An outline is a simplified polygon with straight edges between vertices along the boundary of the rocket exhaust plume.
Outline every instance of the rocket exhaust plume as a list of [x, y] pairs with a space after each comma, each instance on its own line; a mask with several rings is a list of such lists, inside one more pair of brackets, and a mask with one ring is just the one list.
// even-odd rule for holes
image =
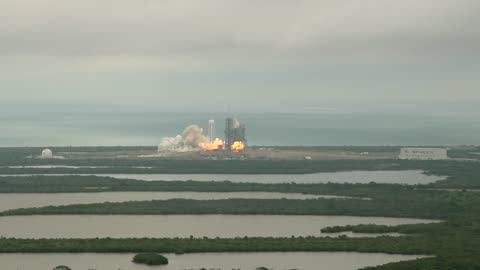
[[201, 151], [199, 150], [210, 151], [215, 150], [223, 148], [223, 141], [217, 138], [212, 141], [207, 137], [203, 134], [203, 129], [196, 125], [191, 125], [186, 127], [183, 132], [175, 137], [166, 137], [162, 139], [158, 147], [158, 152], [180, 152]]
[[223, 141], [218, 138], [215, 138], [213, 141], [206, 143], [201, 144], [200, 147], [203, 149], [201, 150], [210, 151], [216, 150], [220, 149], [223, 149]]
[[209, 120], [208, 136], [209, 142], [207, 143], [203, 143], [199, 146], [204, 150], [207, 151], [211, 151], [221, 149], [223, 149], [223, 145], [224, 145], [223, 141], [218, 138], [215, 138], [215, 121], [213, 120]]
[[160, 152], [186, 152], [198, 150], [200, 149], [200, 144], [207, 143], [209, 139], [203, 135], [203, 129], [195, 125], [191, 125], [186, 127], [183, 132], [175, 137], [167, 137], [162, 139], [159, 145], [158, 150]]

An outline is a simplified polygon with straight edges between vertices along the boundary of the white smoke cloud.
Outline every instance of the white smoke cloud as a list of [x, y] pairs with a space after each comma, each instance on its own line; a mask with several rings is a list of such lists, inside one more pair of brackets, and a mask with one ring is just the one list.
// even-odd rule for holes
[[240, 127], [240, 123], [236, 117], [235, 117], [233, 121], [234, 121], [233, 124], [234, 128], [239, 128]]
[[182, 133], [174, 137], [166, 137], [162, 139], [158, 147], [158, 152], [186, 152], [199, 150], [201, 149], [201, 145], [209, 142], [209, 140], [203, 133], [203, 129], [196, 125], [191, 125], [186, 127]]

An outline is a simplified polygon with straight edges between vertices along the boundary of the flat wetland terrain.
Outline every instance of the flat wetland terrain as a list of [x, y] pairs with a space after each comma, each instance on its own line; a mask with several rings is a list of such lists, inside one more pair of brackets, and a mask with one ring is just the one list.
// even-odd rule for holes
[[224, 238], [247, 237], [287, 237], [328, 236], [328, 234], [322, 234], [320, 229], [332, 226], [341, 226], [371, 223], [391, 226], [409, 224], [416, 224], [437, 222], [437, 220], [401, 218], [341, 216], [263, 215], [143, 215], [139, 216], [123, 215], [45, 215], [40, 216], [13, 216], [0, 218], [0, 231], [3, 236], [27, 239], [54, 238], [103, 238], [107, 237], [118, 238], [141, 238], [145, 237], [160, 238], [174, 238], [205, 237], [214, 238], [219, 237]]
[[134, 253], [116, 254], [93, 253], [81, 254], [0, 254], [0, 260], [4, 269], [18, 269], [27, 270], [50, 269], [52, 265], [60, 265], [67, 262], [72, 269], [114, 269], [145, 270], [158, 269], [167, 270], [190, 269], [229, 269], [236, 268], [253, 270], [262, 266], [271, 269], [295, 269], [300, 267], [304, 270], [316, 270], [321, 269], [336, 270], [355, 269], [372, 265], [378, 265], [398, 261], [412, 260], [423, 256], [368, 253], [340, 252], [294, 252], [230, 253], [219, 253], [185, 254], [181, 255], [173, 254], [163, 254], [169, 259], [169, 264], [161, 267], [153, 267], [131, 263]]
[[[480, 155], [477, 147], [457, 147], [449, 151], [450, 160], [428, 161], [399, 160], [395, 158], [399, 147], [374, 147], [254, 148], [251, 153], [253, 160], [211, 160], [209, 156], [162, 158], [137, 158], [156, 150], [148, 147], [66, 147], [52, 149], [64, 157], [56, 159], [39, 159], [34, 156], [41, 148], [0, 148], [0, 237], [0, 259], [12, 268], [33, 269], [30, 265], [21, 262], [24, 255], [47, 262], [50, 255], [35, 255], [31, 253], [50, 253], [56, 257], [60, 253], [129, 253], [150, 252], [188, 254], [183, 256], [171, 255], [175, 266], [192, 268], [211, 267], [229, 269], [236, 267], [253, 268], [263, 265], [279, 269], [293, 268], [314, 269], [313, 262], [327, 261], [331, 258], [353, 263], [335, 266], [332, 261], [332, 269], [357, 269], [370, 266], [377, 270], [416, 269], [480, 269], [480, 191]], [[115, 268], [138, 269], [128, 263], [124, 255], [71, 254], [63, 258], [77, 268], [111, 269]], [[241, 258], [231, 252], [272, 252], [261, 265], [244, 264], [243, 260], [261, 261], [250, 253]], [[312, 161], [295, 158], [288, 160], [272, 153], [300, 153], [312, 156]], [[281, 252], [312, 252], [285, 261], [276, 257]], [[377, 253], [429, 256], [405, 257], [375, 257]], [[372, 255], [368, 260], [362, 261], [366, 252]], [[44, 269], [56, 266], [40, 263]], [[271, 153], [266, 158], [257, 153]], [[207, 252], [222, 252], [214, 256]], [[82, 261], [99, 262], [91, 265]]]

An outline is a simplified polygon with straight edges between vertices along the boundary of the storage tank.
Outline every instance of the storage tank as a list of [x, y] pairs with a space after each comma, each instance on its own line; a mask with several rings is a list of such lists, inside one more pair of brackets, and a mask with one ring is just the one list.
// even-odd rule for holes
[[51, 150], [47, 148], [43, 150], [41, 154], [41, 158], [46, 159], [51, 159], [53, 158], [53, 154], [52, 150]]

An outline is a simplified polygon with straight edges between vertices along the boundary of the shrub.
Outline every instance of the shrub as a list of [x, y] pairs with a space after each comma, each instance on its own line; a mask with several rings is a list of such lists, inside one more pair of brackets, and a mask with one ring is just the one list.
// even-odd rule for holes
[[133, 261], [135, 263], [150, 265], [164, 265], [168, 264], [168, 259], [165, 257], [159, 254], [153, 253], [141, 253], [143, 254], [138, 254], [134, 256]]

